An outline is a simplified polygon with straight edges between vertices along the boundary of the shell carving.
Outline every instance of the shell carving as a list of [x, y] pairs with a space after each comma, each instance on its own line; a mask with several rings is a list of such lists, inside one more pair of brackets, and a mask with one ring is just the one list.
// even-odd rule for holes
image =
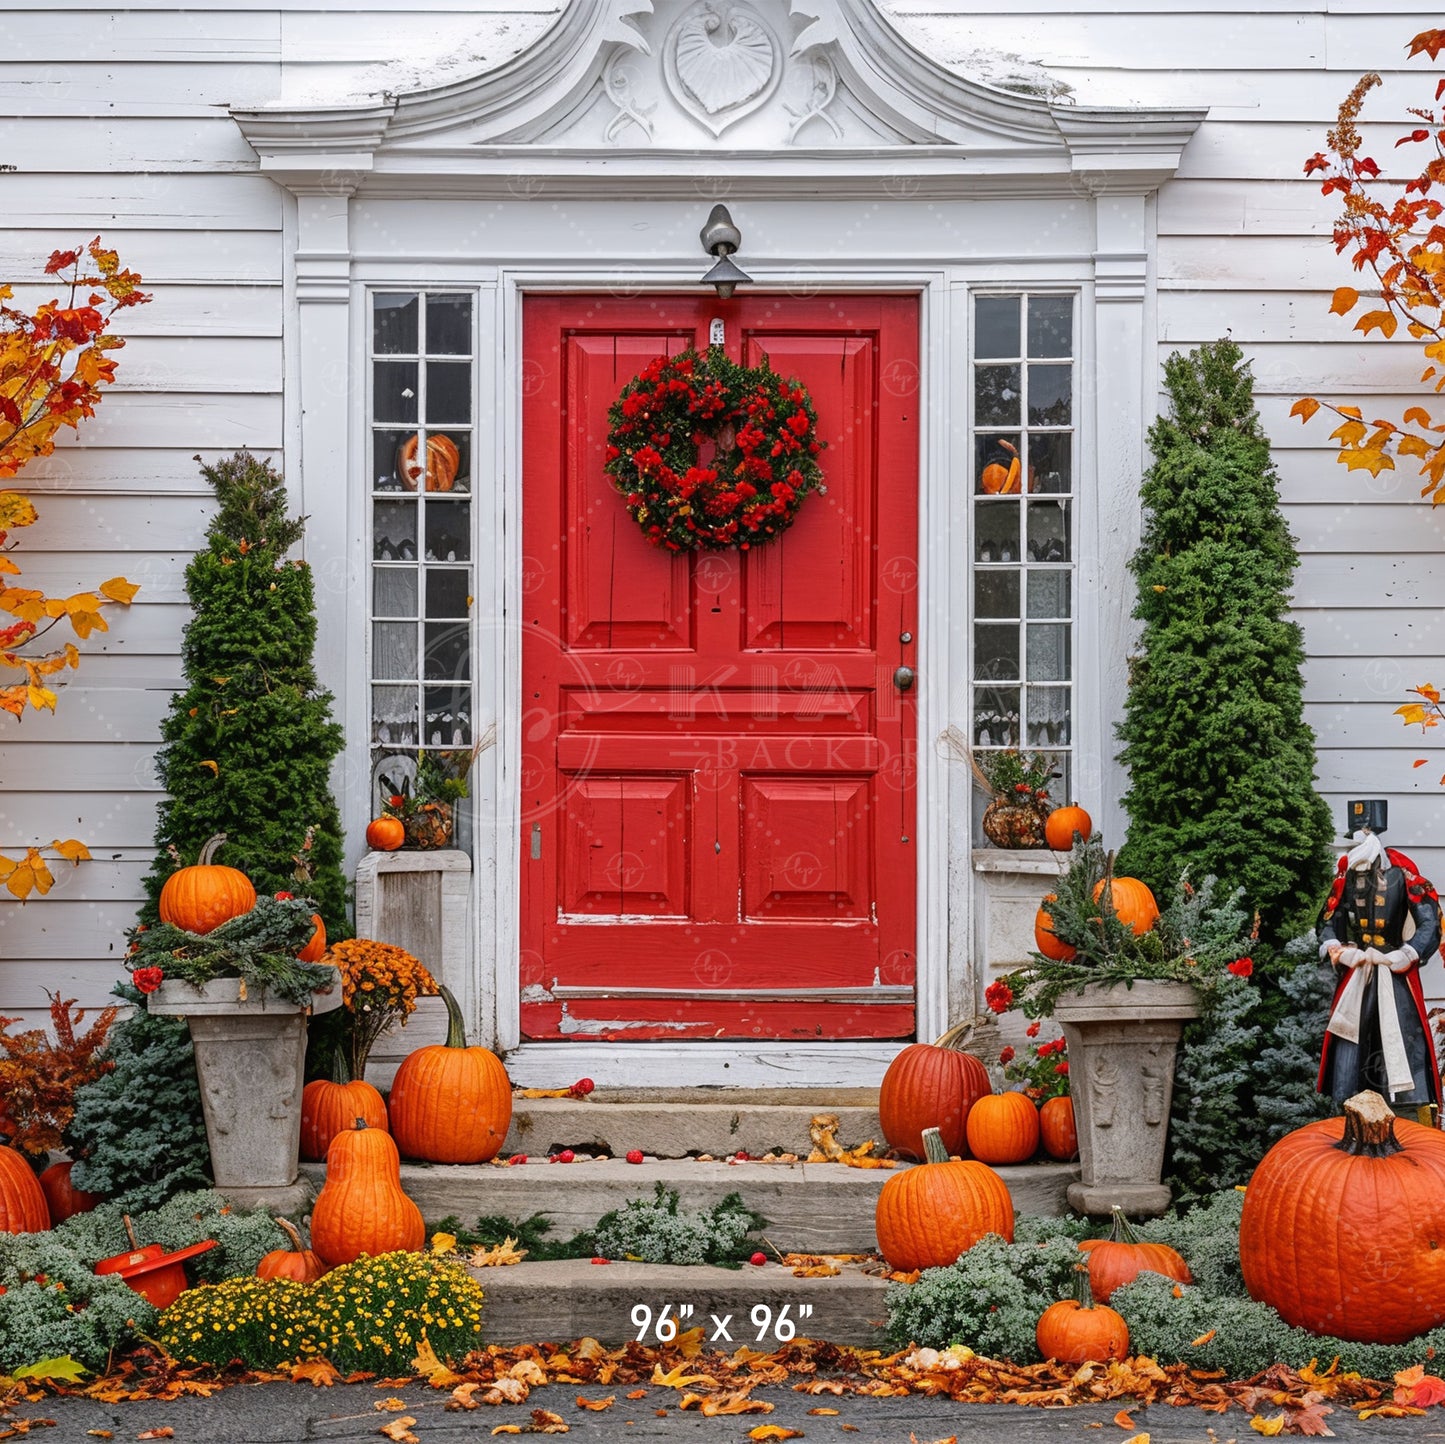
[[780, 51], [775, 35], [750, 7], [707, 0], [687, 11], [671, 30], [666, 55], [666, 75], [679, 103], [716, 135], [765, 101], [778, 80]]

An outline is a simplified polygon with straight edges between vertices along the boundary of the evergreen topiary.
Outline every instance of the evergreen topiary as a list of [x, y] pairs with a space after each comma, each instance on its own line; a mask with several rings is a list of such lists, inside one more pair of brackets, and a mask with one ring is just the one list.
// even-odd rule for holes
[[1225, 339], [1164, 363], [1173, 415], [1157, 419], [1148, 436], [1155, 459], [1141, 487], [1146, 516], [1143, 540], [1130, 565], [1139, 583], [1134, 616], [1144, 624], [1119, 734], [1131, 781], [1123, 801], [1131, 822], [1118, 869], [1161, 889], [1185, 868], [1192, 877], [1216, 876], [1225, 895], [1240, 887], [1249, 905], [1260, 910], [1263, 941], [1276, 944], [1312, 925], [1327, 882], [1332, 831], [1327, 806], [1314, 790], [1315, 738], [1303, 719], [1301, 670], [1304, 654], [1300, 629], [1288, 619], [1289, 591], [1298, 556], [1280, 511], [1276, 473], [1252, 398], [1252, 377], [1238, 345]]
[[284, 483], [270, 465], [244, 452], [200, 470], [215, 490], [220, 507], [207, 532], [208, 543], [186, 570], [187, 590], [194, 612], [183, 637], [182, 656], [188, 686], [172, 700], [157, 766], [168, 796], [161, 805], [155, 840], [161, 852], [146, 882], [150, 900], [143, 918], [154, 921], [159, 890], [179, 861], [192, 864], [206, 840], [220, 832], [229, 837], [217, 860], [245, 871], [261, 894], [290, 891], [313, 899], [331, 937], [348, 936], [340, 819], [329, 781], [331, 764], [342, 748], [342, 730], [331, 718], [331, 695], [320, 691], [313, 661], [316, 627], [312, 573], [305, 562], [285, 558], [304, 530], [304, 519], [288, 517]]

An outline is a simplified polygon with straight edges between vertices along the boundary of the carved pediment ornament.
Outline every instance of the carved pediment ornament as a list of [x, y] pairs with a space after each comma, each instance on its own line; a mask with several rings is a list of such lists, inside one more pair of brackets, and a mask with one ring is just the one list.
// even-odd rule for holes
[[781, 76], [782, 48], [778, 37], [752, 5], [731, 0], [700, 0], [681, 15], [669, 31], [663, 46], [663, 68], [666, 82], [678, 104], [717, 137], [730, 126], [769, 100]]

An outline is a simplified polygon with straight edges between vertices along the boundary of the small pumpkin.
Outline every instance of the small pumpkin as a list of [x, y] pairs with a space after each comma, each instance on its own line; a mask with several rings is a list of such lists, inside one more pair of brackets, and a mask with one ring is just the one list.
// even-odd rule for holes
[[[430, 434], [426, 443], [425, 490], [431, 492], [452, 490], [460, 463], [459, 451], [454, 441], [444, 434]], [[406, 489], [415, 491], [421, 478], [421, 466], [416, 462], [420, 436], [414, 434], [402, 443], [397, 452], [397, 473]]]
[[1040, 1134], [1044, 1152], [1051, 1158], [1062, 1161], [1073, 1160], [1079, 1156], [1079, 1145], [1072, 1099], [1066, 1095], [1047, 1099], [1039, 1109]]
[[1153, 928], [1159, 917], [1159, 908], [1152, 892], [1142, 880], [1124, 876], [1116, 876], [1111, 879], [1101, 879], [1094, 889], [1093, 898], [1098, 903], [1107, 885], [1111, 902], [1116, 916], [1138, 936], [1142, 936]]
[[1069, 851], [1073, 847], [1075, 833], [1086, 843], [1092, 834], [1092, 819], [1085, 809], [1074, 804], [1054, 809], [1048, 816], [1045, 823], [1045, 838], [1050, 849], [1057, 851]]
[[326, 1179], [313, 1208], [311, 1228], [313, 1250], [329, 1268], [354, 1261], [363, 1255], [375, 1256], [398, 1250], [419, 1251], [425, 1244], [425, 1225], [419, 1208], [402, 1190], [398, 1150], [386, 1131], [369, 1127], [360, 1117], [333, 1139], [326, 1158]]
[[299, 961], [311, 963], [318, 962], [326, 952], [327, 940], [324, 921], [318, 913], [312, 913], [314, 928], [312, 936], [297, 956]]
[[101, 1202], [101, 1196], [76, 1189], [71, 1182], [72, 1161], [51, 1164], [39, 1176], [39, 1182], [47, 1202], [50, 1222], [53, 1226], [76, 1214], [91, 1211]]
[[1071, 1365], [1122, 1360], [1128, 1357], [1129, 1335], [1127, 1323], [1121, 1315], [1108, 1306], [1097, 1303], [1092, 1297], [1087, 1269], [1081, 1265], [1076, 1271], [1077, 1297], [1054, 1303], [1044, 1310], [1036, 1325], [1036, 1343], [1043, 1358]]
[[256, 903], [256, 890], [244, 873], [235, 868], [213, 863], [214, 854], [227, 840], [226, 834], [220, 833], [209, 839], [203, 847], [197, 864], [176, 870], [165, 880], [159, 897], [158, 910], [163, 921], [197, 934], [208, 933], [230, 919], [248, 913]]
[[1088, 1254], [1088, 1268], [1093, 1298], [1100, 1303], [1107, 1303], [1117, 1289], [1132, 1281], [1142, 1272], [1154, 1272], [1182, 1283], [1192, 1283], [1192, 1275], [1185, 1260], [1177, 1251], [1166, 1245], [1144, 1241], [1130, 1224], [1120, 1208], [1116, 1206], [1112, 1210], [1113, 1226], [1108, 1239], [1083, 1241], [1078, 1247]]
[[291, 1247], [271, 1251], [263, 1256], [256, 1268], [256, 1277], [263, 1279], [282, 1278], [305, 1284], [314, 1282], [327, 1272], [327, 1266], [315, 1252], [304, 1248], [300, 1234], [294, 1225], [284, 1218], [276, 1217], [276, 1224], [290, 1240]]
[[25, 1157], [17, 1150], [9, 1146], [0, 1146], [0, 1232], [16, 1234], [43, 1231], [50, 1227], [49, 1207], [40, 1183]]
[[400, 818], [388, 814], [374, 819], [367, 826], [365, 835], [368, 846], [377, 851], [393, 851], [401, 848], [406, 838], [406, 827]]
[[403, 1059], [393, 1081], [388, 1103], [391, 1132], [403, 1156], [435, 1163], [477, 1163], [491, 1160], [501, 1149], [512, 1117], [511, 1083], [500, 1060], [488, 1049], [467, 1046], [463, 1018], [453, 995], [443, 986], [438, 989], [446, 1005], [449, 1025], [446, 1043], [420, 1048]]
[[974, 1101], [992, 1091], [985, 1065], [957, 1045], [970, 1025], [960, 1025], [942, 1035], [935, 1043], [914, 1043], [901, 1050], [890, 1063], [880, 1086], [879, 1115], [882, 1132], [892, 1150], [918, 1160], [924, 1156], [923, 1130], [928, 1127], [938, 1128], [947, 1154], [963, 1154], [966, 1148], [966, 1118]]
[[302, 1094], [302, 1114], [300, 1138], [300, 1158], [312, 1161], [324, 1160], [334, 1138], [360, 1118], [371, 1128], [389, 1132], [386, 1104], [378, 1090], [362, 1079], [350, 1079], [343, 1050], [337, 1049], [332, 1080], [317, 1079], [305, 1085]]
[[1396, 1117], [1383, 1098], [1368, 1090], [1345, 1100], [1343, 1116], [1312, 1123], [1287, 1135], [1266, 1153], [1246, 1189], [1240, 1229], [1240, 1258], [1244, 1281], [1251, 1297], [1274, 1307], [1291, 1325], [1360, 1342], [1399, 1343], [1445, 1323], [1445, 1133]]
[[926, 1128], [922, 1135], [926, 1161], [891, 1175], [880, 1191], [875, 1211], [875, 1229], [879, 1250], [893, 1269], [903, 1271], [950, 1265], [987, 1234], [995, 1234], [1012, 1243], [1014, 1215], [1012, 1200], [1005, 1182], [990, 1168], [976, 1161], [950, 1159], [937, 1128]]
[[[1053, 929], [1053, 921], [1045, 906], [1041, 905], [1037, 911], [1034, 924], [1034, 934], [1037, 951], [1048, 958], [1061, 961], [1070, 961], [1077, 955], [1077, 948], [1059, 939]], [[1049, 894], [1043, 899], [1044, 903], [1056, 901], [1056, 894]]]
[[984, 1097], [975, 1103], [969, 1114], [966, 1127], [968, 1148], [974, 1157], [988, 1164], [1017, 1164], [1031, 1159], [1039, 1147], [1040, 1129], [1038, 1110], [1034, 1103], [1021, 1092], [1011, 1091]]
[[995, 462], [984, 467], [980, 477], [980, 488], [986, 494], [1017, 494], [1020, 490], [1021, 464], [1015, 448], [1007, 442], [1000, 441], [998, 445], [1012, 456], [1007, 465]]

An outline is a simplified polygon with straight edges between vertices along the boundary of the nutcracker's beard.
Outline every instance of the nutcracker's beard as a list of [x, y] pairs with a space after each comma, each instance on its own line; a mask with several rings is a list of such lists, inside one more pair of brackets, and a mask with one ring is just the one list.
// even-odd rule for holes
[[1352, 870], [1369, 868], [1385, 862], [1385, 849], [1378, 836], [1373, 832], [1362, 829], [1353, 834], [1355, 845], [1347, 855], [1347, 867]]

